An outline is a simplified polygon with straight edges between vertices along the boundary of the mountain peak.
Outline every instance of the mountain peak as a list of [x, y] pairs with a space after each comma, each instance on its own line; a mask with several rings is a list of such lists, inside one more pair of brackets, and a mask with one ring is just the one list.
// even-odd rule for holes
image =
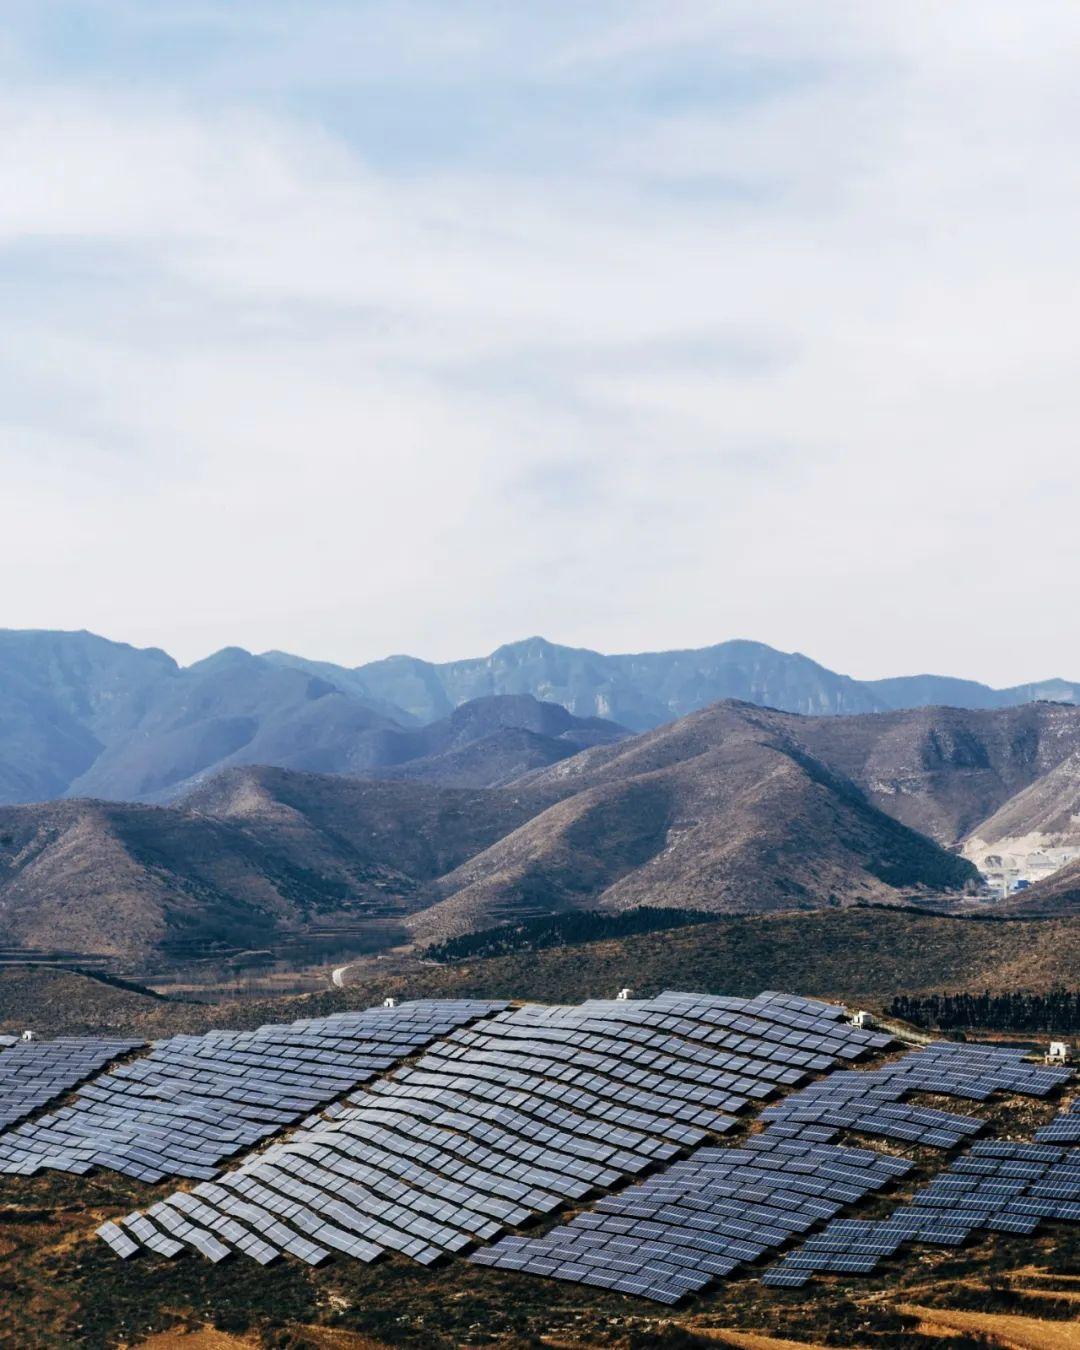
[[247, 666], [253, 667], [264, 664], [262, 658], [238, 646], [227, 646], [184, 668], [189, 672], [205, 673], [232, 667]]

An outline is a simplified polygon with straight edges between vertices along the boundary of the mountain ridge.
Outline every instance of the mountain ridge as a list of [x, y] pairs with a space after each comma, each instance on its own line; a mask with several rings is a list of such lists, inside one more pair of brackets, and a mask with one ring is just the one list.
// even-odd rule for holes
[[541, 733], [523, 722], [480, 751], [458, 746], [456, 761], [415, 754], [411, 770], [397, 753], [413, 733], [453, 716], [457, 708], [482, 698], [531, 698], [561, 707], [584, 721], [599, 719], [644, 732], [727, 698], [804, 715], [854, 716], [895, 712], [898, 703], [923, 707], [950, 699], [980, 710], [1019, 705], [1049, 694], [1080, 703], [1080, 685], [1057, 680], [1005, 690], [945, 677], [926, 675], [860, 682], [804, 657], [742, 638], [699, 649], [608, 655], [535, 637], [503, 645], [487, 656], [435, 664], [404, 654], [350, 668], [273, 651], [258, 655], [230, 646], [184, 668], [158, 648], [140, 649], [83, 631], [0, 630], [0, 804], [83, 796], [165, 803], [176, 799], [214, 773], [237, 763], [270, 763], [303, 771], [423, 777], [474, 785], [503, 780], [562, 758], [565, 747], [530, 738]]

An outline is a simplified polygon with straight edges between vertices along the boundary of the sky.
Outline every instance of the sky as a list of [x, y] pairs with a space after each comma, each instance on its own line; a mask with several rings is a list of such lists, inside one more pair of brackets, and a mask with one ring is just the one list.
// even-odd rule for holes
[[225, 645], [283, 649], [351, 665], [399, 651], [443, 661], [533, 634], [606, 651], [650, 650], [753, 637], [862, 678], [931, 671], [1008, 684], [1056, 675], [1080, 679], [1077, 329], [1080, 324], [1080, 9], [1063, 1], [726, 0], [368, 3], [364, 0], [6, 0], [0, 56], [0, 625], [88, 630], [193, 660]]

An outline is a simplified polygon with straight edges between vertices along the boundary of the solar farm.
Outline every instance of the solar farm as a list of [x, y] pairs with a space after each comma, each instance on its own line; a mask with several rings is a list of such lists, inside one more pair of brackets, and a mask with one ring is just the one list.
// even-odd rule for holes
[[[854, 1026], [841, 1006], [769, 991], [748, 999], [668, 991], [653, 998], [598, 1000], [563, 1006], [472, 1000], [406, 1002], [240, 1032], [215, 1031], [154, 1042], [65, 1038], [0, 1048], [0, 1172], [11, 1179], [115, 1174], [139, 1183], [174, 1183], [151, 1202], [96, 1225], [117, 1277], [142, 1262], [250, 1263], [272, 1282], [278, 1267], [389, 1263], [534, 1280], [539, 1289], [572, 1286], [624, 1296], [640, 1305], [693, 1307], [694, 1299], [731, 1281], [751, 1281], [762, 1291], [801, 1290], [830, 1277], [858, 1280], [927, 1246], [955, 1249], [986, 1234], [1026, 1236], [1080, 1221], [1080, 1108], [1070, 1068], [1038, 1064], [1020, 1048], [943, 1041], [911, 1047], [880, 1031]], [[1045, 1104], [1044, 1121], [1028, 1138], [997, 1138], [972, 1105], [1017, 1098]]]

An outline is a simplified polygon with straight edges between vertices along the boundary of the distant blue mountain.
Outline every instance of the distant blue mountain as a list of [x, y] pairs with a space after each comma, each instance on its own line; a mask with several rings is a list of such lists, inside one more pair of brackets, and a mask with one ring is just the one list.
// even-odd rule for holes
[[[85, 632], [0, 630], [0, 802], [13, 803], [80, 795], [117, 800], [170, 801], [224, 767], [257, 763], [310, 771], [372, 776], [383, 773], [480, 786], [561, 758], [568, 750], [620, 734], [620, 728], [645, 731], [727, 698], [806, 715], [852, 715], [942, 704], [971, 709], [999, 708], [1042, 699], [1080, 703], [1080, 685], [1057, 679], [1001, 691], [975, 682], [930, 675], [862, 682], [829, 670], [803, 655], [740, 639], [701, 649], [618, 655], [561, 646], [536, 637], [502, 646], [489, 656], [441, 664], [398, 655], [351, 669], [274, 651], [259, 655], [229, 647], [185, 669], [159, 649], [138, 649]], [[405, 734], [442, 723], [464, 704], [508, 696], [513, 699], [419, 736]], [[571, 724], [556, 729], [550, 713], [537, 712], [535, 702], [559, 705], [573, 716]]]

